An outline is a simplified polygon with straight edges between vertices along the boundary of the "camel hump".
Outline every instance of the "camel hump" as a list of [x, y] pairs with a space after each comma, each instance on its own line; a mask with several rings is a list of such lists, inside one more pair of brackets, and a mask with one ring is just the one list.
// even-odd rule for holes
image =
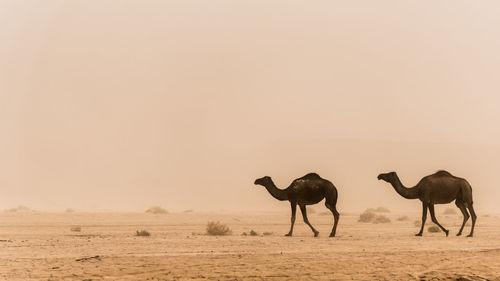
[[299, 179], [305, 179], [310, 180], [321, 179], [321, 177], [316, 173], [309, 173], [307, 174], [301, 178]]
[[438, 171], [433, 175], [440, 176], [450, 176], [454, 177], [453, 176], [450, 172], [444, 170], [440, 170]]

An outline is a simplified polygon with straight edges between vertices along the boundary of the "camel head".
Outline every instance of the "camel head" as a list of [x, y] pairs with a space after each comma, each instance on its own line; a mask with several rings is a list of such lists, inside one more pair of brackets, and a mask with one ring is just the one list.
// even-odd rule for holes
[[397, 176], [396, 172], [391, 172], [387, 173], [379, 174], [377, 178], [379, 179], [377, 180], [383, 180], [389, 183], [393, 182], [397, 177]]
[[271, 177], [267, 176], [264, 176], [264, 177], [256, 179], [254, 183], [256, 185], [260, 185], [265, 186], [269, 184], [270, 183], [272, 183]]

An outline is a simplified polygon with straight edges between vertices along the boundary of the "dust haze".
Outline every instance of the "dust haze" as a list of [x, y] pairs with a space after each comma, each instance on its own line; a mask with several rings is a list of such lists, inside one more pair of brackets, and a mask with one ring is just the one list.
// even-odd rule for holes
[[368, 207], [385, 206], [395, 210], [419, 210], [419, 202], [404, 201], [389, 185], [376, 181], [380, 172], [397, 171], [406, 186], [414, 186], [421, 177], [442, 169], [467, 179], [473, 188], [477, 213], [498, 212], [499, 189], [496, 177], [500, 168], [500, 97], [500, 32], [499, 3], [491, 1], [476, 3], [461, 1], [423, 2], [379, 1], [321, 1], [306, 4], [294, 1], [0, 1], [0, 209], [24, 205], [37, 210], [57, 211], [69, 208], [90, 211], [142, 211], [156, 204], [174, 212], [189, 209], [205, 211], [289, 211], [289, 205], [275, 200], [263, 189], [252, 184], [257, 177], [271, 176], [281, 188], [309, 172], [316, 172], [333, 182], [339, 191], [339, 211], [359, 211]]

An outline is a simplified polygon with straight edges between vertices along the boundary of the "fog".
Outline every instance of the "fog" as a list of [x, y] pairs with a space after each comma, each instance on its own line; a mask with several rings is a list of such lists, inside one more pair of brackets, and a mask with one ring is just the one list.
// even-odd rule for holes
[[22, 204], [37, 210], [56, 211], [68, 208], [90, 211], [142, 211], [155, 204], [171, 211], [193, 209], [203, 211], [254, 211], [263, 210], [288, 211], [288, 204], [274, 200], [264, 188], [253, 185], [255, 178], [269, 174], [280, 188], [309, 172], [316, 172], [333, 182], [339, 190], [339, 211], [357, 211], [369, 207], [384, 206], [396, 210], [420, 210], [419, 201], [402, 199], [388, 184], [375, 179], [380, 172], [397, 171], [406, 186], [414, 186], [421, 177], [443, 168], [470, 181], [477, 213], [499, 211], [500, 192], [496, 180], [500, 166], [500, 78], [500, 19], [497, 12], [500, 4], [494, 1], [475, 3], [464, 1], [320, 1], [305, 4], [299, 1], [0, 1], [0, 204], [0, 210]]

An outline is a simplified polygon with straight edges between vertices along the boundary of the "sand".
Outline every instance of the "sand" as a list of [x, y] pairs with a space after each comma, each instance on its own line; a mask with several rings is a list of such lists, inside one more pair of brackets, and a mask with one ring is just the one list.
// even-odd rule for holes
[[[382, 224], [358, 223], [359, 214], [341, 214], [337, 237], [329, 238], [333, 217], [318, 213], [309, 215], [310, 221], [321, 233], [317, 239], [298, 216], [294, 237], [282, 237], [289, 229], [289, 213], [174, 213], [163, 215], [140, 213], [76, 213], [0, 213], [0, 280], [500, 280], [500, 216], [479, 216], [475, 238], [455, 237], [462, 219], [457, 215], [437, 215], [441, 223], [450, 230], [450, 238], [441, 233], [424, 232], [424, 237], [414, 237], [418, 229], [413, 222], [419, 219], [419, 214], [384, 213], [391, 219], [391, 223]], [[204, 235], [206, 223], [212, 220], [219, 221], [229, 226], [233, 232], [231, 236], [217, 237]], [[272, 235], [244, 236], [240, 235], [251, 230], [260, 233], [272, 231]], [[135, 237], [136, 230], [149, 230], [151, 237]], [[408, 221], [396, 221], [400, 215], [408, 215]], [[81, 226], [81, 232], [70, 231], [75, 226]], [[467, 226], [463, 234], [468, 234], [471, 227]]]

